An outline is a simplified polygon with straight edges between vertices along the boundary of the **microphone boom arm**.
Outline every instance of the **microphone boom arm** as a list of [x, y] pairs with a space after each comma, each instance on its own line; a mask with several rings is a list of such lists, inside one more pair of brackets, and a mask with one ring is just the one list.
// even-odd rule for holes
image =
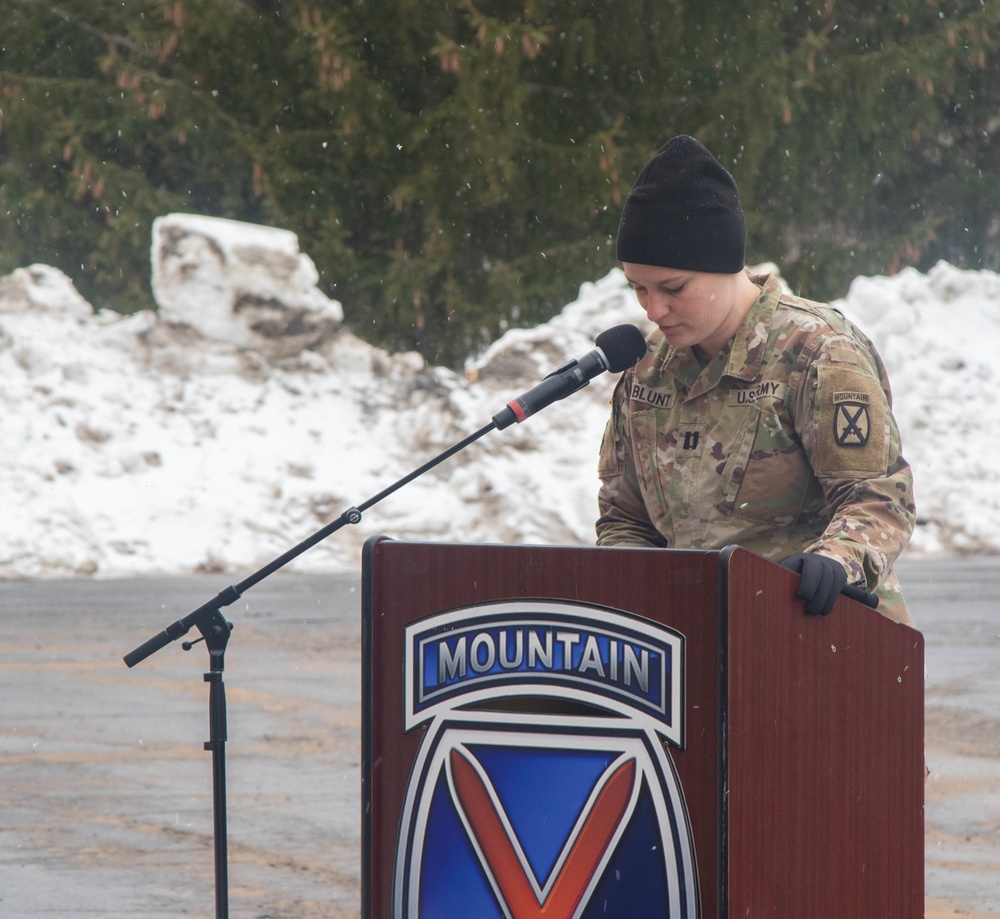
[[168, 644], [188, 633], [193, 626], [205, 632], [202, 626], [218, 615], [220, 609], [233, 603], [252, 587], [346, 525], [359, 523], [365, 511], [413, 480], [462, 450], [497, 427], [496, 422], [491, 422], [401, 478], [385, 489], [358, 505], [347, 509], [338, 517], [237, 584], [227, 587], [213, 598], [184, 617], [173, 622], [159, 633], [125, 655], [124, 661], [130, 669]]
[[123, 657], [127, 666], [132, 667], [197, 626], [210, 647], [214, 644], [220, 658], [231, 627], [219, 614], [220, 609], [233, 603], [247, 590], [344, 526], [359, 523], [363, 512], [394, 492], [495, 429], [502, 429], [529, 416], [583, 388], [595, 376], [608, 370], [618, 373], [635, 364], [646, 351], [644, 337], [634, 325], [620, 325], [601, 333], [596, 340], [597, 348], [580, 358], [569, 362], [547, 376], [536, 386], [510, 402], [486, 425], [433, 458], [358, 506], [349, 508], [337, 518], [242, 581], [222, 591], [215, 597], [172, 624]]

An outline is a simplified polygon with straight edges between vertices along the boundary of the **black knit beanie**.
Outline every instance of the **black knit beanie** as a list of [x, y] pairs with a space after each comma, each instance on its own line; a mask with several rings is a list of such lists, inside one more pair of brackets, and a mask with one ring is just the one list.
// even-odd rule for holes
[[745, 267], [746, 224], [734, 179], [701, 143], [689, 136], [683, 135], [672, 139], [662, 146], [642, 170], [626, 199], [621, 218], [617, 241], [618, 261], [714, 273], [738, 273]]

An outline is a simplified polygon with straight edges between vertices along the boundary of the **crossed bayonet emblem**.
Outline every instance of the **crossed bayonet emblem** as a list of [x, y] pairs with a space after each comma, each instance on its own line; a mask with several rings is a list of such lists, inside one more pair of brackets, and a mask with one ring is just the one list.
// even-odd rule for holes
[[837, 403], [834, 419], [834, 434], [837, 445], [842, 446], [855, 446], [862, 447], [868, 444], [870, 425], [869, 413], [866, 405], [852, 402]]

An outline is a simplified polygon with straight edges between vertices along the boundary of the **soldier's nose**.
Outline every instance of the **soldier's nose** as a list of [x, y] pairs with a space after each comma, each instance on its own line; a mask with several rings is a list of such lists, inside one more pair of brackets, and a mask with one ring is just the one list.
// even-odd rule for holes
[[669, 314], [670, 311], [669, 304], [665, 298], [659, 297], [650, 297], [647, 301], [645, 308], [646, 314], [650, 321], [656, 323], [662, 318]]

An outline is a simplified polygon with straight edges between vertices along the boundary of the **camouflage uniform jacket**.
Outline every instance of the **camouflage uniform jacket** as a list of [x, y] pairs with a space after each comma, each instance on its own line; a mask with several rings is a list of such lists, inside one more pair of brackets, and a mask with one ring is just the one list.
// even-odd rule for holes
[[734, 543], [777, 563], [797, 552], [815, 552], [838, 559], [848, 571], [848, 580], [878, 594], [881, 612], [900, 621], [910, 622], [892, 566], [911, 536], [915, 515], [910, 467], [903, 458], [885, 369], [872, 343], [833, 308], [784, 294], [774, 278], [756, 277], [763, 290], [730, 343], [703, 368], [691, 348], [671, 348], [657, 331], [647, 339], [647, 355], [618, 381], [600, 455], [598, 545], [718, 549]]

